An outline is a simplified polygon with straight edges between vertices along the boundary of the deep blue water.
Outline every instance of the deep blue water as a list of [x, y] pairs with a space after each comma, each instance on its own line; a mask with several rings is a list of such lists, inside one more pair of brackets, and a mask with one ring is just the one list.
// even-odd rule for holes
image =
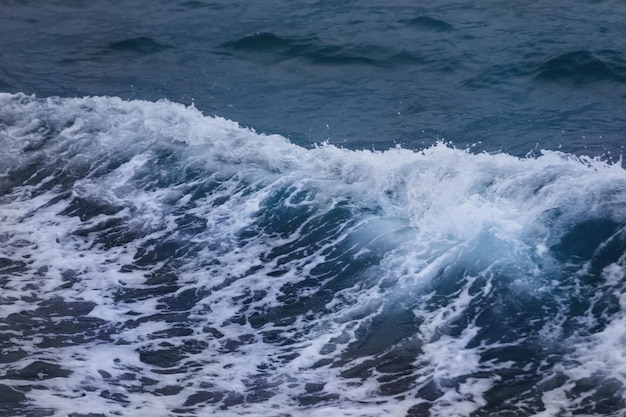
[[220, 115], [261, 132], [281, 134], [303, 147], [324, 141], [353, 148], [386, 149], [398, 142], [408, 149], [421, 149], [441, 137], [462, 147], [478, 144], [479, 150], [500, 151], [522, 156], [536, 147], [597, 155], [622, 153], [626, 94], [626, 59], [624, 51], [626, 5], [620, 1], [512, 2], [490, 1], [473, 4], [452, 1], [416, 2], [399, 0], [385, 7], [370, 1], [333, 2], [315, 1], [256, 2], [136, 1], [126, 2], [100, 1], [2, 2], [0, 89], [44, 96], [104, 95], [194, 104], [207, 115]]
[[0, 1], [0, 413], [4, 416], [378, 416], [625, 416], [626, 398], [626, 173], [622, 159], [626, 121], [626, 4], [618, 1], [513, 2], [398, 2], [383, 6], [371, 1], [208, 2], [209, 1]]

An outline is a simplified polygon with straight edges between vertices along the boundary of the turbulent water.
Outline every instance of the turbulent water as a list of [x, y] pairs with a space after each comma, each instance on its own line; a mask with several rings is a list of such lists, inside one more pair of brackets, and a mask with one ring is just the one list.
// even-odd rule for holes
[[626, 416], [626, 172], [622, 162], [626, 74], [624, 8], [617, 2], [570, 2], [557, 6], [538, 1], [522, 6], [491, 2], [474, 6], [445, 1], [419, 6], [400, 1], [386, 8], [367, 2], [269, 2], [262, 7], [230, 2], [108, 2], [0, 2], [0, 376], [0, 416], [190, 416], [543, 417]]
[[114, 414], [169, 413], [184, 416], [205, 408], [238, 414], [289, 415], [305, 409], [307, 415], [470, 415], [516, 415], [561, 412], [609, 415], [624, 409], [626, 316], [623, 312], [626, 262], [626, 173], [620, 166], [554, 152], [526, 160], [504, 155], [473, 154], [437, 144], [420, 152], [394, 149], [385, 152], [351, 151], [328, 145], [306, 150], [278, 136], [262, 136], [223, 119], [205, 117], [195, 109], [167, 102], [126, 102], [115, 98], [47, 99], [5, 94], [0, 96], [4, 173], [2, 179], [2, 322], [3, 407], [17, 415], [32, 409], [79, 412], [85, 405]]

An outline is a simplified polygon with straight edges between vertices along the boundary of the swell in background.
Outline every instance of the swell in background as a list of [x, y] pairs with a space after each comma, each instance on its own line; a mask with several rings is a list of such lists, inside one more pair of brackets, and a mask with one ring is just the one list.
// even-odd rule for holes
[[626, 29], [622, 23], [624, 4], [618, 1], [527, 2], [523, 4], [495, 1], [473, 4], [442, 0], [424, 6], [405, 1], [383, 6], [371, 1], [332, 2], [315, 1], [247, 3], [214, 1], [136, 2], [27, 2], [5, 1], [0, 4], [0, 53], [0, 90], [62, 96], [106, 95], [153, 100], [163, 98], [194, 105], [207, 114], [217, 114], [266, 133], [278, 133], [305, 147], [325, 141], [355, 149], [388, 149], [398, 143], [409, 149], [422, 149], [442, 138], [459, 146], [523, 156], [538, 149], [559, 149], [571, 153], [616, 158], [623, 152], [626, 64], [623, 47]]

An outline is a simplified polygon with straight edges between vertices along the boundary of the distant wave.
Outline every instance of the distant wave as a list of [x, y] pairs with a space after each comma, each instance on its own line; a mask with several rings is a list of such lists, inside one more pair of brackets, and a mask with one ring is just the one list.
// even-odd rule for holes
[[220, 47], [220, 53], [237, 56], [247, 59], [266, 59], [278, 61], [290, 59], [303, 59], [312, 64], [317, 65], [361, 65], [379, 67], [390, 67], [397, 63], [420, 62], [420, 58], [407, 52], [396, 52], [374, 45], [362, 45], [352, 44], [340, 45], [330, 44], [315, 36], [300, 38], [281, 37], [272, 33], [260, 32], [236, 40], [223, 43]]
[[438, 32], [446, 32], [454, 30], [453, 25], [443, 20], [438, 19], [428, 16], [420, 16], [410, 19], [405, 19], [401, 20], [401, 22], [414, 27], [427, 30]]
[[159, 42], [149, 37], [135, 37], [109, 43], [105, 48], [115, 51], [123, 51], [134, 52], [144, 54], [150, 54], [162, 51], [172, 47]]
[[575, 86], [582, 86], [600, 82], [615, 82], [622, 83], [626, 81], [626, 61], [620, 52], [610, 50], [594, 52], [584, 50], [565, 53], [549, 59], [540, 59], [536, 57], [523, 59], [515, 62], [511, 62], [494, 64], [488, 71], [466, 80], [465, 85], [469, 87], [479, 88], [516, 82], [521, 78], [533, 78], [538, 81]]
[[601, 81], [626, 82], [626, 60], [622, 52], [609, 50], [594, 52], [584, 50], [565, 53], [549, 60], [541, 65], [536, 78], [547, 81], [562, 82], [578, 84], [584, 84]]

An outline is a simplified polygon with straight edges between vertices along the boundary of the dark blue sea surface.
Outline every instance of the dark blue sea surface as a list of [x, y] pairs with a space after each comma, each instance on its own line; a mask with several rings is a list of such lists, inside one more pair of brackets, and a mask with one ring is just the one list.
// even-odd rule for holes
[[212, 1], [0, 1], [0, 416], [238, 416], [497, 417], [626, 416], [626, 173], [622, 157], [626, 140], [626, 4], [620, 1], [434, 2], [310, 1], [232, 2]]
[[441, 138], [463, 147], [476, 145], [479, 150], [499, 150], [522, 156], [534, 149], [554, 149], [594, 155], [622, 154], [626, 100], [625, 5], [622, 1], [510, 2], [396, 1], [389, 5], [368, 1], [333, 2], [329, 1], [216, 2], [204, 1], [64, 1], [3, 1], [0, 7], [2, 22], [0, 29], [0, 88], [5, 91], [51, 96], [103, 95], [152, 100], [164, 99], [194, 105], [208, 115], [217, 114], [262, 132], [280, 134], [303, 147], [326, 141], [354, 149], [386, 149], [397, 143], [408, 149], [420, 149]]

